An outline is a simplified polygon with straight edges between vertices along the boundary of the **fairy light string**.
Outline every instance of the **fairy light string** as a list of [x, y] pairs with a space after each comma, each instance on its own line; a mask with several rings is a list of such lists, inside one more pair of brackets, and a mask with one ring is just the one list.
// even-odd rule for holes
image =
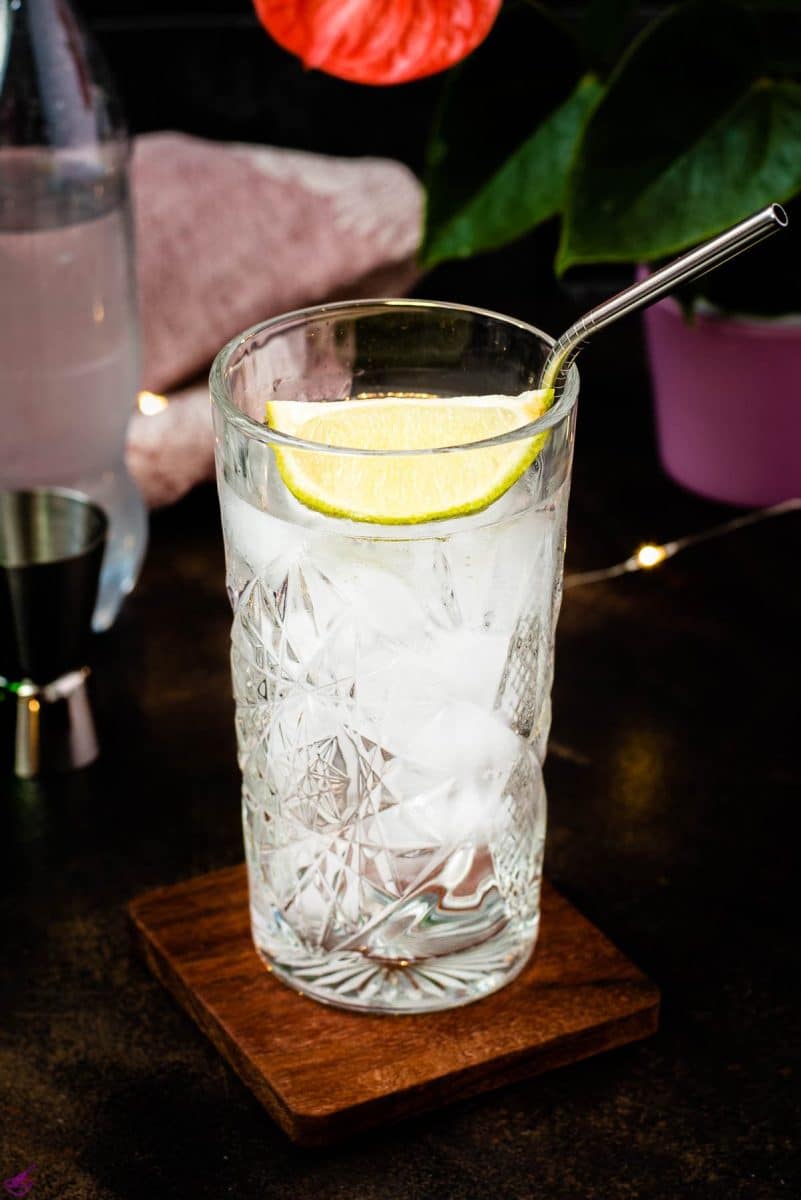
[[[728, 535], [742, 529], [801, 509], [801, 496], [777, 504], [750, 512], [699, 532], [663, 543], [647, 543], [640, 545], [632, 555], [623, 561], [604, 568], [565, 574], [563, 588], [568, 589], [610, 580], [627, 574], [655, 568], [685, 549]], [[153, 401], [164, 401], [160, 404], [142, 404], [143, 397], [151, 398], [151, 393], [140, 393], [140, 411], [149, 415], [155, 415], [167, 405], [166, 397], [152, 396]], [[16, 696], [22, 684], [0, 674], [0, 701], [7, 695]]]
[[[623, 561], [610, 566], [588, 571], [570, 573], [565, 576], [564, 584], [565, 589], [606, 581], [628, 574], [660, 566], [679, 552], [707, 541], [719, 538], [771, 518], [784, 515], [801, 508], [801, 496], [774, 505], [756, 510], [696, 533], [663, 543], [647, 543], [638, 547], [632, 555]], [[168, 407], [170, 397], [146, 391], [138, 393], [137, 405], [140, 412], [147, 416], [155, 416], [161, 413]], [[0, 676], [0, 694], [12, 686]]]
[[[626, 560], [605, 568], [565, 574], [563, 588], [568, 589], [610, 580], [628, 574], [657, 567], [683, 550], [728, 535], [748, 526], [801, 509], [801, 497], [790, 499], [775, 505], [754, 511], [693, 534], [664, 543], [644, 543]], [[16, 697], [22, 686], [22, 682], [12, 680], [0, 674], [0, 703], [7, 694]], [[153, 415], [158, 411], [154, 407], [151, 411]], [[37, 701], [31, 701], [32, 705], [38, 706]]]
[[567, 574], [564, 581], [565, 589], [604, 581], [637, 571], [648, 570], [660, 565], [681, 551], [705, 542], [725, 536], [748, 526], [801, 509], [801, 498], [792, 498], [775, 505], [759, 509], [696, 533], [661, 544], [649, 543], [642, 545], [627, 559], [611, 566], [594, 570]]

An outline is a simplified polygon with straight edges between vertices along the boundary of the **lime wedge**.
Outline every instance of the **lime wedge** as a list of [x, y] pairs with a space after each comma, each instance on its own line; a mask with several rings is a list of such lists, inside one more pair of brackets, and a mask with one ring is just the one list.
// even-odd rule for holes
[[[405, 456], [397, 453], [386, 456], [341, 455], [280, 447], [275, 449], [280, 474], [291, 493], [304, 504], [319, 512], [382, 525], [414, 524], [481, 511], [504, 493], [536, 458], [548, 436], [546, 432], [531, 438], [476, 450], [460, 450], [449, 454]], [[453, 398], [390, 395], [330, 402], [275, 401], [267, 404], [266, 417], [268, 426], [308, 441], [363, 450], [417, 450], [459, 445], [490, 439], [523, 426], [538, 418], [553, 403], [553, 390], [530, 391], [518, 397], [500, 396]]]

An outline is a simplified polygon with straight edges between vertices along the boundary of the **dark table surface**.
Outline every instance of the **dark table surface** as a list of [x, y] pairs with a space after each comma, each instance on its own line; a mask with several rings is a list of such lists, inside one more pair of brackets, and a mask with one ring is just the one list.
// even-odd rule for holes
[[[550, 801], [547, 871], [553, 881], [658, 982], [665, 997], [661, 1030], [643, 1043], [376, 1133], [342, 1148], [317, 1153], [294, 1149], [132, 952], [124, 906], [138, 892], [240, 860], [241, 840], [227, 652], [229, 624], [215, 493], [208, 486], [153, 518], [151, 547], [142, 579], [116, 627], [97, 646], [98, 704], [105, 752], [90, 770], [37, 784], [4, 777], [0, 819], [2, 1003], [0, 1176], [7, 1178], [36, 1162], [36, 1196], [64, 1200], [176, 1196], [399, 1200], [406, 1197], [549, 1197], [789, 1197], [798, 1195], [799, 1004], [797, 919], [798, 853], [791, 829], [799, 801], [797, 656], [791, 639], [797, 619], [798, 515], [784, 517], [686, 552], [659, 570], [567, 591], [559, 628], [552, 751], [546, 770]], [[623, 559], [638, 542], [707, 527], [727, 514], [669, 484], [654, 461], [646, 383], [634, 323], [587, 353], [570, 521], [569, 570]], [[436, 292], [443, 281], [473, 300], [469, 268], [420, 289]], [[475, 287], [491, 291], [486, 269]]]
[[[567, 591], [559, 626], [552, 745], [546, 772], [550, 804], [547, 869], [550, 878], [660, 985], [664, 1000], [660, 1032], [648, 1041], [321, 1152], [295, 1150], [132, 952], [124, 907], [138, 892], [239, 861], [242, 853], [227, 648], [229, 624], [216, 496], [206, 487], [154, 517], [146, 569], [117, 626], [96, 647], [96, 685], [104, 755], [86, 772], [40, 782], [18, 783], [9, 773], [8, 705], [0, 706], [0, 1182], [37, 1163], [33, 1200], [142, 1200], [146, 1197], [403, 1200], [408, 1197], [582, 1200], [798, 1197], [799, 1068], [798, 851], [791, 829], [799, 806], [797, 513], [687, 551], [661, 569]], [[630, 320], [585, 352], [568, 550], [568, 571], [625, 559], [636, 545], [710, 527], [731, 513], [675, 488], [657, 467], [638, 323]], [[417, 293], [498, 308], [556, 330], [591, 296], [559, 293], [545, 280], [541, 239], [490, 258], [441, 269], [420, 285]], [[176, 75], [195, 73], [194, 109], [156, 113], [144, 84], [138, 99], [139, 125], [174, 124], [199, 132], [282, 141], [242, 93], [242, 76], [220, 75], [221, 92], [199, 86], [222, 43], [215, 26], [190, 56], [171, 53]], [[125, 23], [107, 33], [108, 49], [133, 102], [137, 39]], [[293, 125], [284, 106], [284, 142], [355, 152], [337, 140], [347, 125], [331, 119], [329, 145]], [[396, 154], [408, 135], [396, 94], [381, 93], [380, 122], [395, 112]], [[309, 111], [317, 114], [338, 85], [315, 81]], [[376, 136], [364, 149], [394, 149]]]

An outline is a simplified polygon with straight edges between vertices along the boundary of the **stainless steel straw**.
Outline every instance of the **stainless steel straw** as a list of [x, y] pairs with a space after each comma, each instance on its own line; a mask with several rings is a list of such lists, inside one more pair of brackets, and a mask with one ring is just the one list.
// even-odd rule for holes
[[702, 275], [742, 252], [788, 224], [787, 214], [779, 204], [772, 204], [707, 242], [695, 248], [599, 305], [576, 321], [556, 342], [544, 365], [539, 382], [540, 387], [559, 387], [579, 351], [590, 335], [634, 311], [647, 306], [671, 290]]

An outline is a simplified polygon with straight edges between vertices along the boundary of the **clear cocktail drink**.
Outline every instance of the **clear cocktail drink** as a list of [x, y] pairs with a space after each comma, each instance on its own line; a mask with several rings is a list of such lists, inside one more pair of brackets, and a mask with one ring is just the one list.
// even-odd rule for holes
[[[465, 309], [412, 303], [335, 306], [269, 324], [223, 352], [212, 376], [218, 436], [218, 473], [233, 623], [232, 662], [254, 941], [271, 968], [291, 985], [328, 1002], [366, 1010], [419, 1011], [469, 1002], [508, 982], [526, 963], [537, 937], [545, 821], [542, 767], [549, 728], [554, 629], [560, 598], [576, 380], [552, 407], [533, 410], [531, 384], [548, 343], [529, 327]], [[355, 425], [341, 397], [365, 394], [373, 434], [388, 396], [396, 433], [403, 423], [393, 405], [410, 405], [413, 424], [458, 428], [466, 409], [519, 410], [517, 437], [445, 453], [442, 437], [432, 453], [403, 454], [410, 442], [371, 457], [327, 446], [325, 462], [297, 440], [299, 430], [329, 427], [340, 441]], [[442, 353], [456, 330], [459, 344]], [[535, 429], [525, 417], [541, 410]], [[340, 501], [349, 518], [331, 512]]]

